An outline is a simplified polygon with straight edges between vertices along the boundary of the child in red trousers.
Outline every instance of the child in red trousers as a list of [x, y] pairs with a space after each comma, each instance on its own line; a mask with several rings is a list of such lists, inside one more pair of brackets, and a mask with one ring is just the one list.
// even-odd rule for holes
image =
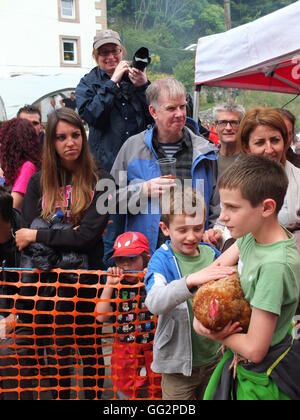
[[108, 269], [109, 274], [99, 303], [96, 308], [98, 321], [103, 322], [107, 321], [114, 311], [115, 340], [112, 351], [111, 361], [112, 381], [118, 397], [123, 399], [128, 398], [134, 399], [143, 397], [161, 399], [160, 375], [153, 373], [150, 367], [153, 356], [152, 352], [155, 324], [153, 315], [147, 309], [144, 303], [146, 295], [142, 276], [127, 272], [144, 271], [149, 263], [149, 246], [147, 238], [139, 232], [126, 232], [118, 237], [114, 245], [114, 253], [112, 257], [115, 261], [116, 266]]

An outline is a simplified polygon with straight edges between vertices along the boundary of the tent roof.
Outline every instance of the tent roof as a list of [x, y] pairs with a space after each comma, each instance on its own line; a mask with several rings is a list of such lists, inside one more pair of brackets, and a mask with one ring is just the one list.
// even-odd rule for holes
[[288, 6], [253, 22], [233, 29], [227, 32], [201, 38], [198, 41], [196, 56], [195, 85], [204, 85], [245, 89], [251, 89], [287, 93], [300, 93], [300, 31], [299, 27], [300, 17], [300, 0]]
[[33, 104], [47, 97], [63, 91], [74, 90], [78, 84], [81, 77], [84, 75], [85, 71], [81, 70], [77, 72], [64, 73], [52, 75], [24, 74], [19, 76], [11, 77], [4, 79], [0, 79], [0, 99], [1, 97], [5, 107], [7, 118], [9, 119], [16, 116], [17, 110], [26, 104]]

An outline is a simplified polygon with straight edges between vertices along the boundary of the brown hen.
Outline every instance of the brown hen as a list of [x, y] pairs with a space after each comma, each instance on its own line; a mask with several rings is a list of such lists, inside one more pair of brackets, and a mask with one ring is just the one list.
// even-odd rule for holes
[[[251, 309], [249, 303], [245, 300], [238, 273], [234, 273], [234, 274], [220, 280], [207, 283], [199, 288], [193, 300], [193, 309], [195, 317], [199, 320], [204, 327], [215, 332], [222, 330], [230, 321], [235, 322], [240, 322], [242, 328], [244, 333], [248, 331], [251, 315]], [[233, 362], [230, 368], [234, 368], [234, 378], [236, 375], [237, 364], [245, 359], [235, 353]]]
[[234, 273], [234, 274], [220, 280], [207, 283], [200, 287], [195, 296], [193, 302], [193, 309], [195, 317], [207, 328], [215, 332], [221, 330], [231, 321], [236, 322], [240, 322], [244, 332], [247, 332], [250, 323], [251, 311], [249, 303], [245, 300], [239, 278], [238, 273]]

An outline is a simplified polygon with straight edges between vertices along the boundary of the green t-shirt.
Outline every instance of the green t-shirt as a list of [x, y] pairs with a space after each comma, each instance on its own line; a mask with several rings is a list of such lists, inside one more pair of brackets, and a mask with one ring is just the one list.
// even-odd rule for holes
[[240, 256], [238, 268], [241, 282], [245, 297], [251, 306], [274, 314], [278, 315], [278, 320], [272, 341], [271, 346], [278, 344], [284, 339], [288, 332], [298, 304], [300, 292], [300, 259], [296, 246], [294, 236], [286, 230], [289, 240], [281, 241], [268, 245], [263, 245], [256, 242], [252, 234], [249, 234], [242, 238], [238, 239], [237, 243], [240, 251]]
[[[200, 336], [194, 331], [193, 322], [194, 317], [192, 307], [192, 298], [188, 302], [188, 304], [191, 326], [192, 351], [193, 357], [193, 367], [199, 367], [213, 363], [217, 358], [216, 354], [221, 344]], [[192, 274], [210, 265], [215, 259], [215, 253], [212, 248], [205, 245], [199, 245], [199, 255], [194, 257], [188, 256], [175, 252], [171, 245], [171, 248], [177, 260], [181, 273], [183, 277], [188, 274]]]

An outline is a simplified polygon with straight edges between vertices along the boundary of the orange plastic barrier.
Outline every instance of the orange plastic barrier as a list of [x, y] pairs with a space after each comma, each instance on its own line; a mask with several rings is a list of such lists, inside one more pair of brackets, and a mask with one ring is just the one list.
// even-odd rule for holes
[[160, 384], [160, 376], [148, 370], [152, 359], [152, 345], [156, 324], [156, 318], [148, 312], [141, 297], [145, 293], [142, 273], [138, 274], [137, 284], [115, 286], [116, 292], [110, 301], [114, 309], [106, 315], [110, 318], [104, 323], [99, 323], [96, 318], [100, 314], [96, 313], [96, 306], [105, 287], [105, 277], [107, 273], [99, 271], [70, 271], [54, 270], [50, 272], [30, 271], [0, 271], [0, 400], [8, 399], [12, 400], [27, 399], [33, 400], [92, 399], [112, 399], [121, 398], [118, 393], [122, 391], [124, 399], [159, 399], [161, 395]]

